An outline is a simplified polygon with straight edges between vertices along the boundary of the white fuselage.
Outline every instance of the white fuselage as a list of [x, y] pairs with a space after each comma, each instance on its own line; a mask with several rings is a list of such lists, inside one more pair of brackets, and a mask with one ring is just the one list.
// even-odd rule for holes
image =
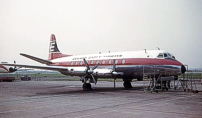
[[[63, 66], [68, 67], [68, 69], [73, 71], [64, 72], [60, 72], [63, 74], [75, 76], [83, 76], [83, 72], [86, 68], [84, 62], [83, 64], [83, 59], [85, 58], [90, 66], [92, 67], [99, 63], [98, 67], [95, 71], [94, 76], [98, 77], [96, 78], [101, 78], [112, 77], [112, 75], [110, 74], [105, 74], [112, 72], [113, 64], [113, 60], [115, 60], [116, 66], [116, 71], [124, 74], [117, 76], [119, 78], [140, 78], [143, 76], [143, 72], [146, 73], [156, 73], [154, 74], [159, 75], [161, 74], [165, 76], [175, 76], [181, 74], [181, 68], [182, 64], [178, 61], [173, 58], [172, 59], [172, 54], [168, 53], [167, 51], [161, 50], [143, 50], [141, 51], [132, 51], [122, 52], [106, 53], [98, 54], [80, 55], [64, 57], [51, 60], [54, 63], [51, 65], [58, 66]], [[165, 53], [168, 56], [164, 57], [160, 56], [158, 56], [162, 54], [164, 56]], [[77, 70], [76, 72], [73, 70]], [[103, 71], [103, 75], [102, 73], [101, 71]]]

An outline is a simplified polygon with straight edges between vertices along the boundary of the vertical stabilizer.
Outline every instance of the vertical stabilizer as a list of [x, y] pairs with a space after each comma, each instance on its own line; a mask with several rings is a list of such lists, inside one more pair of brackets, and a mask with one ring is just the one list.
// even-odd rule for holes
[[59, 50], [57, 44], [56, 39], [54, 34], [52, 34], [50, 39], [49, 52], [49, 60], [52, 60], [58, 58], [64, 57], [71, 56], [71, 55], [62, 54]]

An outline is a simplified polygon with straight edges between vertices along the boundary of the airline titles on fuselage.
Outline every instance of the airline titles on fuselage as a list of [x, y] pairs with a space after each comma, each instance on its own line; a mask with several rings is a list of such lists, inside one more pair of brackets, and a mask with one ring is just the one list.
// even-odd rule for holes
[[71, 59], [74, 60], [81, 60], [85, 58], [86, 59], [96, 59], [110, 57], [122, 57], [122, 55], [98, 55], [100, 56], [96, 56], [82, 57], [76, 57]]

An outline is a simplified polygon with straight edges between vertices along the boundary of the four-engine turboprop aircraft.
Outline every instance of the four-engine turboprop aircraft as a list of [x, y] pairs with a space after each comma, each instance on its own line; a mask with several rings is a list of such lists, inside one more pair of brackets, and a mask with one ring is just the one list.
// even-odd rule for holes
[[124, 82], [124, 88], [131, 88], [131, 82], [135, 77], [139, 81], [143, 81], [143, 73], [151, 73], [155, 72], [155, 77], [162, 76], [177, 76], [185, 72], [187, 70], [183, 64], [176, 60], [174, 56], [170, 53], [166, 51], [162, 50], [150, 50], [134, 51], [120, 52], [96, 54], [82, 55], [67, 55], [60, 52], [57, 45], [55, 35], [52, 34], [50, 39], [49, 56], [47, 60], [36, 57], [26, 54], [19, 54], [21, 55], [46, 65], [42, 66], [29, 65], [19, 64], [8, 64], [4, 63], [0, 65], [14, 66], [15, 68], [9, 69], [10, 73], [16, 71], [16, 67], [24, 67], [42, 69], [59, 71], [61, 73], [65, 75], [77, 76], [81, 77], [81, 81], [83, 82], [83, 90], [91, 90], [91, 83], [97, 83], [97, 78], [122, 78]]

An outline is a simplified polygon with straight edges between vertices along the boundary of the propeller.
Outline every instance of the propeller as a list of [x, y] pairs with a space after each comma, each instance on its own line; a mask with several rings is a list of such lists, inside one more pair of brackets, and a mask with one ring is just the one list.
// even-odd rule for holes
[[86, 77], [86, 76], [90, 75], [92, 78], [94, 83], [96, 84], [96, 81], [93, 75], [93, 70], [97, 68], [99, 64], [97, 64], [92, 68], [90, 68], [88, 62], [84, 59], [86, 58], [83, 59], [86, 67], [87, 67], [86, 71], [86, 75], [81, 78], [85, 79]]
[[[17, 71], [16, 66], [14, 68], [12, 67], [9, 68], [9, 72], [13, 72]], [[14, 59], [14, 64], [16, 64], [16, 61]]]
[[[9, 72], [13, 72], [17, 71], [20, 67], [18, 69], [15, 65], [14, 68], [12, 67], [9, 68]], [[16, 64], [16, 61], [14, 59], [14, 64]]]

